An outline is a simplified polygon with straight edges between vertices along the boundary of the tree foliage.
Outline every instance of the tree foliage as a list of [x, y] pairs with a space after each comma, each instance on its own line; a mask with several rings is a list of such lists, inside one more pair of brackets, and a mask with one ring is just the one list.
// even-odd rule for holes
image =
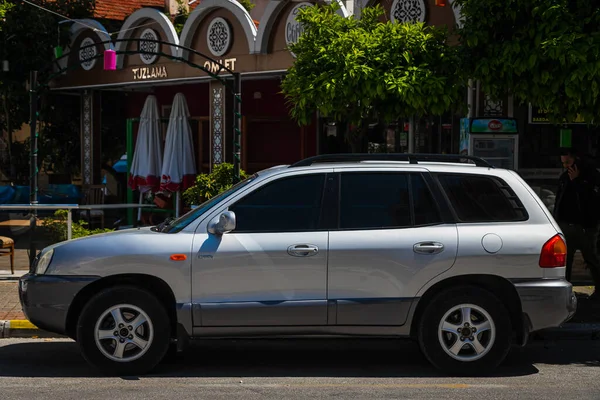
[[187, 5], [187, 1], [183, 0], [177, 0], [178, 5], [177, 10], [177, 15], [174, 17], [173, 22], [174, 27], [178, 35], [180, 35], [186, 22], [189, 17], [190, 13], [189, 8], [185, 5]]
[[282, 84], [282, 89], [291, 106], [291, 114], [300, 124], [308, 124], [316, 111], [337, 121], [347, 121], [357, 126], [370, 118], [389, 121], [414, 115], [442, 114], [460, 101], [463, 96], [461, 75], [457, 73], [460, 61], [457, 49], [447, 44], [448, 33], [445, 29], [417, 23], [382, 23], [379, 18], [384, 11], [380, 6], [364, 8], [361, 19], [345, 18], [336, 13], [339, 6], [334, 4], [308, 7], [301, 10], [297, 17], [304, 30], [297, 43], [291, 46], [291, 50], [297, 57]]
[[[200, 174], [196, 177], [196, 181], [194, 185], [186, 190], [183, 194], [184, 201], [189, 205], [199, 205], [206, 201], [231, 188], [234, 177], [234, 165], [229, 163], [222, 163], [214, 167], [211, 173], [207, 174]], [[243, 170], [240, 170], [240, 177], [242, 180], [248, 177], [247, 173]]]
[[[59, 44], [66, 46], [70, 40], [68, 31], [72, 23], [57, 25], [61, 18], [20, 1], [2, 0], [0, 8], [4, 10], [4, 16], [0, 21], [0, 43], [2, 43], [2, 59], [9, 61], [10, 71], [1, 73], [0, 80], [2, 95], [7, 97], [11, 117], [11, 124], [13, 128], [18, 128], [28, 120], [28, 93], [25, 87], [31, 70], [41, 70], [49, 65], [53, 58], [53, 48]], [[36, 4], [71, 18], [86, 18], [92, 15], [94, 7], [94, 0], [34, 0]], [[3, 117], [0, 121], [5, 122]]]
[[[9, 132], [9, 146], [12, 132], [21, 128], [29, 119], [29, 95], [26, 85], [29, 79], [29, 72], [33, 70], [48, 71], [53, 58], [53, 48], [59, 44], [65, 47], [70, 41], [69, 30], [73, 23], [57, 24], [62, 18], [21, 1], [11, 0], [0, 0], [0, 60], [7, 60], [10, 68], [8, 72], [0, 71], [0, 94], [3, 103], [0, 112], [0, 130]], [[95, 0], [31, 0], [36, 4], [70, 18], [87, 18], [93, 15]], [[39, 113], [41, 119], [53, 112], [42, 108]], [[12, 154], [13, 159], [8, 162], [13, 165], [19, 164]], [[43, 80], [45, 76], [42, 71], [38, 79]], [[47, 104], [41, 101], [41, 105]]]
[[555, 121], [572, 120], [579, 114], [589, 121], [593, 118], [600, 121], [600, 0], [456, 0], [456, 4], [460, 6], [464, 24], [459, 30], [465, 69], [472, 77], [481, 81], [483, 91], [496, 98], [509, 93], [520, 103], [530, 102], [547, 110], [550, 118]]
[[51, 171], [55, 174], [64, 174], [68, 175], [79, 173], [81, 149], [80, 142], [80, 115], [79, 98], [74, 96], [62, 96], [49, 94], [44, 98], [39, 127], [40, 134], [38, 142], [39, 149], [38, 156], [39, 165], [46, 173]]
[[246, 9], [249, 14], [255, 6], [255, 4], [250, 0], [238, 0], [239, 3]]
[[[57, 210], [53, 216], [44, 218], [43, 222], [43, 226], [49, 233], [51, 240], [56, 243], [68, 240], [68, 227], [67, 223], [68, 219], [68, 210]], [[74, 220], [72, 223], [71, 234], [72, 232], [72, 239], [75, 239], [92, 235], [112, 232], [113, 229], [102, 228], [92, 229], [87, 228], [88, 223], [82, 220]]]

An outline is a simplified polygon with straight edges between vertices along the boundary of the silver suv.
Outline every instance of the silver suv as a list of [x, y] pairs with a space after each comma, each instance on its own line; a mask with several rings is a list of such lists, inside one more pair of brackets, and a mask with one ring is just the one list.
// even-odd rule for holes
[[425, 356], [436, 367], [454, 374], [487, 373], [503, 361], [512, 344], [525, 345], [530, 332], [560, 325], [573, 316], [577, 303], [570, 283], [565, 280], [566, 246], [562, 232], [541, 200], [514, 171], [494, 168], [480, 158], [457, 156], [390, 154], [319, 155], [288, 166], [278, 166], [256, 174], [169, 224], [121, 231], [64, 242], [43, 249], [28, 274], [20, 280], [20, 299], [26, 315], [38, 327], [76, 339], [87, 361], [109, 374], [139, 374], [151, 371], [169, 352], [183, 350], [188, 339], [212, 337], [255, 337], [297, 335], [348, 335], [411, 338], [417, 340]]

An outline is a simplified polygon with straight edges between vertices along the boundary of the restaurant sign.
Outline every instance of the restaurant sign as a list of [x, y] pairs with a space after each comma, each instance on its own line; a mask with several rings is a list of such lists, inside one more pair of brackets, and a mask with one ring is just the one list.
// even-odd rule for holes
[[147, 67], [133, 68], [132, 71], [134, 80], [144, 80], [162, 78], [167, 78], [168, 76], [166, 66], [158, 66], [154, 67]]
[[221, 64], [226, 68], [230, 69], [231, 71], [235, 71], [235, 65], [237, 61], [237, 58], [230, 58], [230, 59], [210, 61], [206, 61], [203, 66], [206, 71], [209, 71], [214, 74], [217, 74], [221, 68]]
[[[551, 122], [547, 116], [548, 112], [544, 109], [540, 107], [534, 106], [530, 104], [529, 107], [529, 124], [550, 124]], [[578, 115], [575, 120], [571, 122], [567, 122], [567, 120], [563, 119], [562, 123], [577, 124], [584, 124], [586, 123], [584, 119], [581, 115]]]
[[[142, 67], [134, 68], [131, 70], [133, 74], [133, 79], [137, 81], [138, 80], [163, 79], [168, 78], [168, 72], [166, 66], [155, 66], [151, 67]], [[207, 61], [203, 64], [204, 70], [217, 75], [222, 65], [235, 72], [237, 58], [230, 58], [230, 59]]]

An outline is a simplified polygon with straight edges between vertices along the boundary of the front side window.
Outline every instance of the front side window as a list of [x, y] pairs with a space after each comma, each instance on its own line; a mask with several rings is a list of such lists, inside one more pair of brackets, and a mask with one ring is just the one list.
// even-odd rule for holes
[[293, 232], [318, 230], [321, 216], [321, 208], [325, 178], [325, 174], [309, 174], [279, 179], [264, 186], [251, 193], [228, 208], [236, 214], [236, 233], [257, 232]]
[[167, 233], [178, 233], [221, 201], [232, 195], [249, 184], [257, 178], [257, 174], [252, 176], [234, 185], [229, 189], [213, 197], [197, 207], [193, 209], [179, 218], [171, 222], [167, 225], [161, 228], [161, 231]]

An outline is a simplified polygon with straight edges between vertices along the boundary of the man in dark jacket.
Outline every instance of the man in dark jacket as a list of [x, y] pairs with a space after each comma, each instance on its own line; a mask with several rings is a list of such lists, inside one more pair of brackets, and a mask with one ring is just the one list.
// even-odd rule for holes
[[[575, 252], [580, 250], [586, 263], [589, 267], [596, 289], [600, 287], [600, 262], [597, 252], [598, 225], [600, 218], [600, 208], [598, 191], [600, 184], [599, 173], [594, 167], [586, 163], [578, 156], [574, 149], [564, 149], [561, 153], [561, 162], [565, 170], [559, 179], [559, 183], [554, 210], [554, 216], [565, 236], [567, 244], [567, 258], [566, 279], [570, 281], [573, 261]], [[600, 289], [597, 289], [592, 296], [593, 299], [598, 300]]]

